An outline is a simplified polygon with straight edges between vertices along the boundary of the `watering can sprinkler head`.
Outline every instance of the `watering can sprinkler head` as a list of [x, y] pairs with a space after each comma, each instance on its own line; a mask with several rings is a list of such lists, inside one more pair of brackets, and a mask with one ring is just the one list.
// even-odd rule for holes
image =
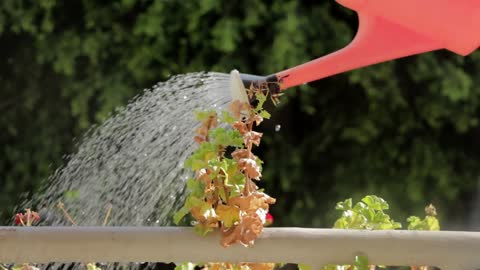
[[395, 59], [441, 49], [445, 49], [464, 56], [470, 54], [480, 46], [480, 36], [477, 31], [480, 27], [480, 1], [470, 0], [435, 0], [430, 1], [408, 0], [337, 0], [338, 3], [357, 12], [359, 20], [359, 27], [356, 35], [352, 42], [345, 47], [335, 52], [311, 61], [266, 77], [239, 73], [238, 71], [231, 71], [231, 86], [234, 97], [248, 102], [246, 91], [252, 84], [257, 86], [262, 83], [267, 83], [270, 90], [278, 92], [282, 90], [355, 69]]
[[249, 98], [247, 92], [248, 89], [255, 88], [268, 89], [270, 94], [276, 94], [280, 92], [280, 85], [276, 75], [264, 76], [240, 73], [238, 70], [232, 70], [230, 73], [230, 89], [233, 100], [238, 100], [242, 102], [247, 102], [252, 103], [254, 100], [254, 98]]

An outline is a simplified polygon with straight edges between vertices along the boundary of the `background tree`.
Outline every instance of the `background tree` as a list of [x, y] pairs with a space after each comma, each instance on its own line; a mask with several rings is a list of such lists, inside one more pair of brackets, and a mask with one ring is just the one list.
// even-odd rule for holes
[[[0, 142], [2, 153], [0, 161], [0, 213], [10, 217], [12, 207], [20, 200], [18, 194], [32, 191], [63, 162], [62, 155], [74, 151], [73, 138], [78, 137], [91, 125], [105, 119], [115, 107], [124, 105], [143, 89], [174, 74], [205, 70], [227, 72], [234, 68], [248, 73], [269, 74], [304, 62], [343, 47], [353, 38], [357, 23], [355, 14], [333, 2], [297, 0], [271, 1], [249, 0], [238, 2], [211, 0], [185, 1], [176, 0], [168, 1], [129, 0], [102, 2], [92, 0], [74, 1], [39, 0], [34, 3], [24, 0], [3, 0], [0, 4], [0, 76]], [[463, 58], [443, 51], [386, 63], [343, 74], [290, 90], [267, 127], [262, 152], [266, 164], [264, 174], [270, 193], [279, 199], [273, 209], [277, 225], [302, 226], [331, 226], [334, 202], [353, 196], [356, 200], [368, 193], [374, 193], [387, 199], [396, 215], [421, 214], [424, 205], [431, 202], [437, 205], [445, 228], [465, 227], [474, 210], [471, 205], [479, 169], [479, 91], [480, 53]], [[276, 124], [282, 125], [280, 132], [273, 132]]]

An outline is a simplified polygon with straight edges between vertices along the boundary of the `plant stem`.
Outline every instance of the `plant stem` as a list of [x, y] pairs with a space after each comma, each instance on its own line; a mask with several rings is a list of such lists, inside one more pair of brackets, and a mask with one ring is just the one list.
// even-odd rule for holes
[[111, 203], [108, 207], [106, 215], [103, 222], [102, 226], [106, 226], [106, 225], [108, 222], [112, 209], [112, 207]]
[[64, 215], [67, 219], [72, 225], [77, 225], [70, 215], [69, 214], [65, 208], [63, 203], [61, 202], [59, 202], [57, 206], [57, 207], [61, 209]]

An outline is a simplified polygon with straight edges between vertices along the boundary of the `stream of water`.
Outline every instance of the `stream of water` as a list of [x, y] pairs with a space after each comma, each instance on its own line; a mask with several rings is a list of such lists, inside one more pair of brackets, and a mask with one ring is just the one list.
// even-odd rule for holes
[[57, 170], [49, 179], [44, 192], [25, 204], [41, 205], [39, 211], [45, 225], [70, 225], [61, 210], [55, 206], [62, 201], [73, 220], [80, 226], [102, 225], [109, 207], [111, 211], [107, 225], [112, 226], [162, 226], [171, 224], [171, 215], [183, 202], [183, 191], [188, 172], [183, 169], [183, 163], [196, 146], [193, 140], [194, 128], [197, 124], [192, 112], [199, 109], [224, 108], [231, 99], [228, 87], [229, 75], [221, 73], [192, 73], [173, 77], [165, 82], [159, 83], [136, 98], [127, 106], [119, 110], [102, 124], [89, 130], [78, 145], [76, 153], [69, 156], [67, 165]]

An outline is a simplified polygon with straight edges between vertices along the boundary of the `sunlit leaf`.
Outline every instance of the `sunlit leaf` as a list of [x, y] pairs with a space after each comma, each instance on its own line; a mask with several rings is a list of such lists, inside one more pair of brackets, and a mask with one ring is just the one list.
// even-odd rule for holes
[[312, 270], [312, 267], [310, 265], [306, 264], [298, 264], [298, 269], [301, 270]]
[[183, 217], [189, 213], [190, 209], [189, 207], [183, 206], [182, 208], [175, 213], [173, 218], [176, 225], [178, 225], [183, 218]]
[[190, 262], [184, 262], [186, 263], [177, 264], [175, 268], [175, 270], [194, 270], [196, 266], [197, 265]]
[[240, 212], [239, 208], [234, 206], [228, 205], [222, 205], [222, 204], [217, 206], [216, 211], [220, 221], [222, 221], [227, 228], [232, 227], [234, 223], [240, 220]]
[[366, 256], [356, 256], [354, 265], [356, 270], [370, 270], [368, 259]]
[[368, 207], [373, 209], [376, 210], [385, 210], [389, 209], [389, 206], [387, 202], [381, 198], [374, 195], [369, 195], [365, 197], [362, 200]]
[[352, 207], [352, 199], [350, 198], [342, 202], [338, 202], [336, 205], [335, 209], [338, 210], [347, 211], [345, 210], [350, 210]]

